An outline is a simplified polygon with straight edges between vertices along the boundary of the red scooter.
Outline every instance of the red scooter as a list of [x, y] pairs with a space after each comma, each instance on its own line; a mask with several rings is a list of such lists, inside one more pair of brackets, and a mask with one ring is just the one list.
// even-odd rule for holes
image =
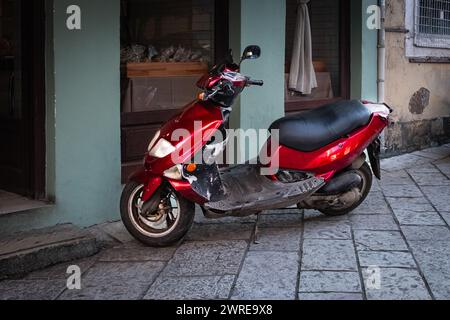
[[[129, 232], [140, 241], [150, 246], [167, 246], [182, 240], [193, 224], [196, 204], [200, 206], [207, 218], [238, 217], [257, 215], [264, 210], [285, 208], [296, 205], [301, 209], [314, 209], [331, 216], [347, 214], [357, 208], [366, 198], [371, 190], [373, 175], [380, 179], [380, 135], [388, 124], [391, 109], [387, 105], [356, 101], [343, 101], [327, 105], [311, 111], [280, 119], [271, 126], [270, 131], [277, 132], [279, 142], [275, 144], [271, 136], [266, 144], [268, 161], [243, 164], [221, 169], [213, 160], [227, 144], [227, 125], [234, 101], [245, 88], [251, 86], [263, 86], [263, 81], [255, 81], [239, 73], [241, 66], [233, 63], [231, 57], [226, 62], [216, 66], [197, 83], [203, 92], [197, 101], [190, 103], [160, 129], [149, 145], [143, 168], [131, 176], [123, 192], [120, 205], [122, 219]], [[258, 46], [250, 46], [245, 50], [241, 61], [260, 58], [261, 50]], [[196, 155], [209, 152], [208, 161], [195, 162]], [[223, 133], [226, 137], [221, 140], [216, 138], [217, 133]], [[366, 161], [366, 149], [371, 165]], [[263, 169], [271, 174], [262, 174]]]

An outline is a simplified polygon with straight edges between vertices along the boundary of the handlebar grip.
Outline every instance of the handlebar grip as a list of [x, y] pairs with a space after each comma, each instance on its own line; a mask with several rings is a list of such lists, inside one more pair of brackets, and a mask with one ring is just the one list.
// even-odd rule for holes
[[264, 86], [264, 81], [262, 80], [249, 80], [248, 83], [250, 85], [260, 86]]

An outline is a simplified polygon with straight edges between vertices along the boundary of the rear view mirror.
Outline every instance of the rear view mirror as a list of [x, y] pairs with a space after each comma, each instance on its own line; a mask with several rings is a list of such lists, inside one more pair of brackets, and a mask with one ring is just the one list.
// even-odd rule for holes
[[261, 54], [261, 49], [259, 46], [253, 45], [252, 46], [248, 46], [244, 51], [241, 61], [241, 62], [245, 60], [251, 60], [260, 58]]

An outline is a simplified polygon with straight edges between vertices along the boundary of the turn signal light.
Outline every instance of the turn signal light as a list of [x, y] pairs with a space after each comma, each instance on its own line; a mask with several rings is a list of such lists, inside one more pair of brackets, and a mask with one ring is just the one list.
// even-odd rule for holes
[[194, 173], [197, 169], [197, 165], [193, 163], [186, 165], [185, 170], [186, 168], [186, 171], [190, 173]]
[[204, 101], [206, 96], [206, 94], [205, 93], [201, 93], [198, 95], [198, 99]]

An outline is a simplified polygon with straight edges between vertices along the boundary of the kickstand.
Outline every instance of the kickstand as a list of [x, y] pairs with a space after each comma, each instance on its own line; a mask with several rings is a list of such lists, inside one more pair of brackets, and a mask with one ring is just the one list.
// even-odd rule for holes
[[255, 224], [254, 233], [254, 244], [258, 245], [259, 243], [260, 245], [259, 238], [259, 228], [260, 218], [261, 214], [257, 214], [257, 219]]

